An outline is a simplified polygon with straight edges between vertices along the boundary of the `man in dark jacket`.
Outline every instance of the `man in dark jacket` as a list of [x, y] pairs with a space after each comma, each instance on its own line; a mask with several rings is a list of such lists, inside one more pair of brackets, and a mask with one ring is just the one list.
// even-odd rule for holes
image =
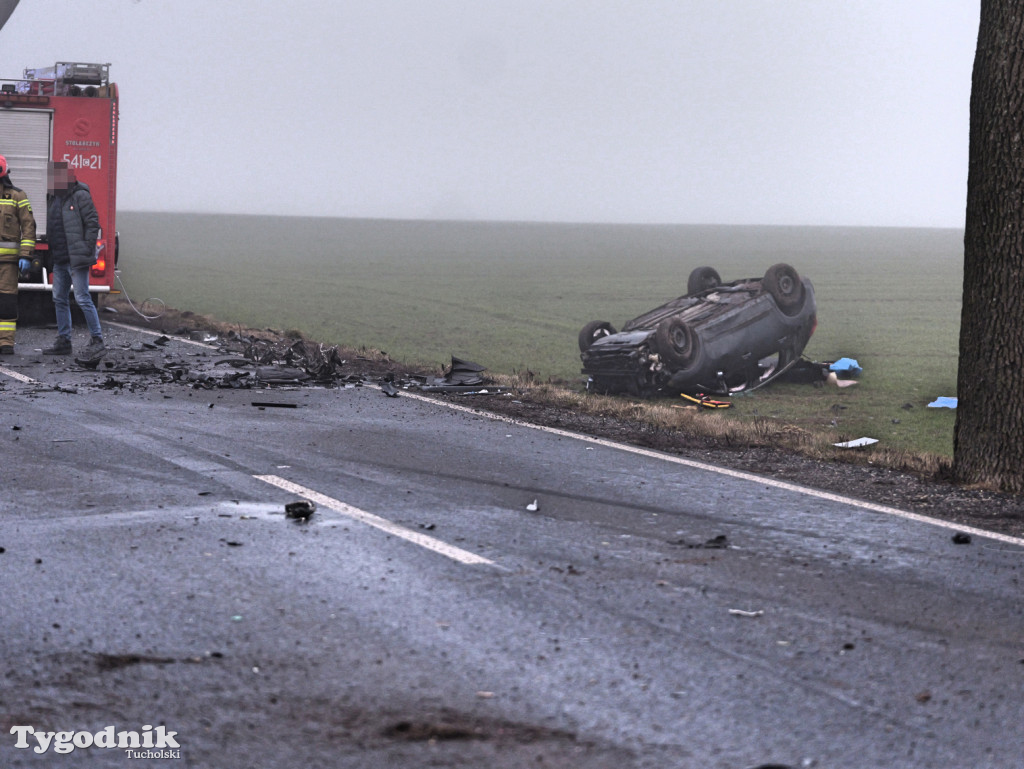
[[18, 313], [18, 273], [26, 268], [35, 248], [36, 225], [31, 205], [24, 192], [13, 185], [8, 174], [8, 164], [6, 158], [0, 154], [0, 354], [13, 354]]
[[42, 351], [48, 355], [70, 354], [72, 350], [71, 339], [72, 322], [70, 308], [70, 293], [73, 287], [76, 301], [82, 311], [91, 335], [91, 340], [84, 352], [87, 357], [94, 358], [104, 353], [104, 346], [98, 313], [89, 292], [89, 270], [97, 261], [96, 250], [99, 231], [99, 219], [88, 186], [78, 181], [67, 163], [53, 163], [51, 193], [48, 197], [47, 222], [47, 237], [53, 262], [53, 297], [56, 313], [58, 336], [53, 346]]

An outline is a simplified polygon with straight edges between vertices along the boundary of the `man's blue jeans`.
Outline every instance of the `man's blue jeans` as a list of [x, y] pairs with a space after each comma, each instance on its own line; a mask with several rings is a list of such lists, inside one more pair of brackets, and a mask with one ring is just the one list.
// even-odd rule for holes
[[72, 327], [70, 304], [70, 294], [73, 286], [76, 301], [82, 311], [91, 335], [102, 339], [102, 331], [97, 311], [89, 292], [89, 266], [71, 268], [69, 263], [53, 264], [53, 300], [55, 304], [58, 335], [70, 340]]

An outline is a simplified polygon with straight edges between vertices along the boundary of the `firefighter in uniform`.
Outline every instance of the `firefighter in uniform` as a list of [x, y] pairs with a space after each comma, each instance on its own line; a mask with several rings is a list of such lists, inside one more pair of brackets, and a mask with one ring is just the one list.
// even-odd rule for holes
[[35, 247], [36, 225], [31, 205], [24, 192], [13, 185], [8, 175], [8, 161], [0, 154], [0, 355], [13, 354], [18, 310], [18, 288], [19, 272], [27, 270]]

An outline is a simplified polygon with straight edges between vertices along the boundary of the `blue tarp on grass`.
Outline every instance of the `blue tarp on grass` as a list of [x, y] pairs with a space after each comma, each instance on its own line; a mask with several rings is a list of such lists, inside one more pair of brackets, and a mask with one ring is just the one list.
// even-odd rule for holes
[[836, 372], [845, 372], [855, 376], [859, 374], [862, 370], [857, 360], [845, 357], [836, 361], [829, 366], [829, 370]]

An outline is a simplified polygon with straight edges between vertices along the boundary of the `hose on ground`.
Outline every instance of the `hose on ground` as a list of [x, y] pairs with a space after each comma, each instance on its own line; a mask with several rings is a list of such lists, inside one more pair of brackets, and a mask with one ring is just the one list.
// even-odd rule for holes
[[148, 304], [154, 304], [159, 303], [159, 311], [155, 314], [147, 314], [144, 312], [132, 302], [121, 278], [119, 274], [115, 272], [115, 278], [125, 299], [134, 312], [144, 319], [149, 320], [154, 320], [162, 316], [166, 309], [166, 304], [161, 298], [152, 297], [145, 299], [139, 306], [144, 307]]

